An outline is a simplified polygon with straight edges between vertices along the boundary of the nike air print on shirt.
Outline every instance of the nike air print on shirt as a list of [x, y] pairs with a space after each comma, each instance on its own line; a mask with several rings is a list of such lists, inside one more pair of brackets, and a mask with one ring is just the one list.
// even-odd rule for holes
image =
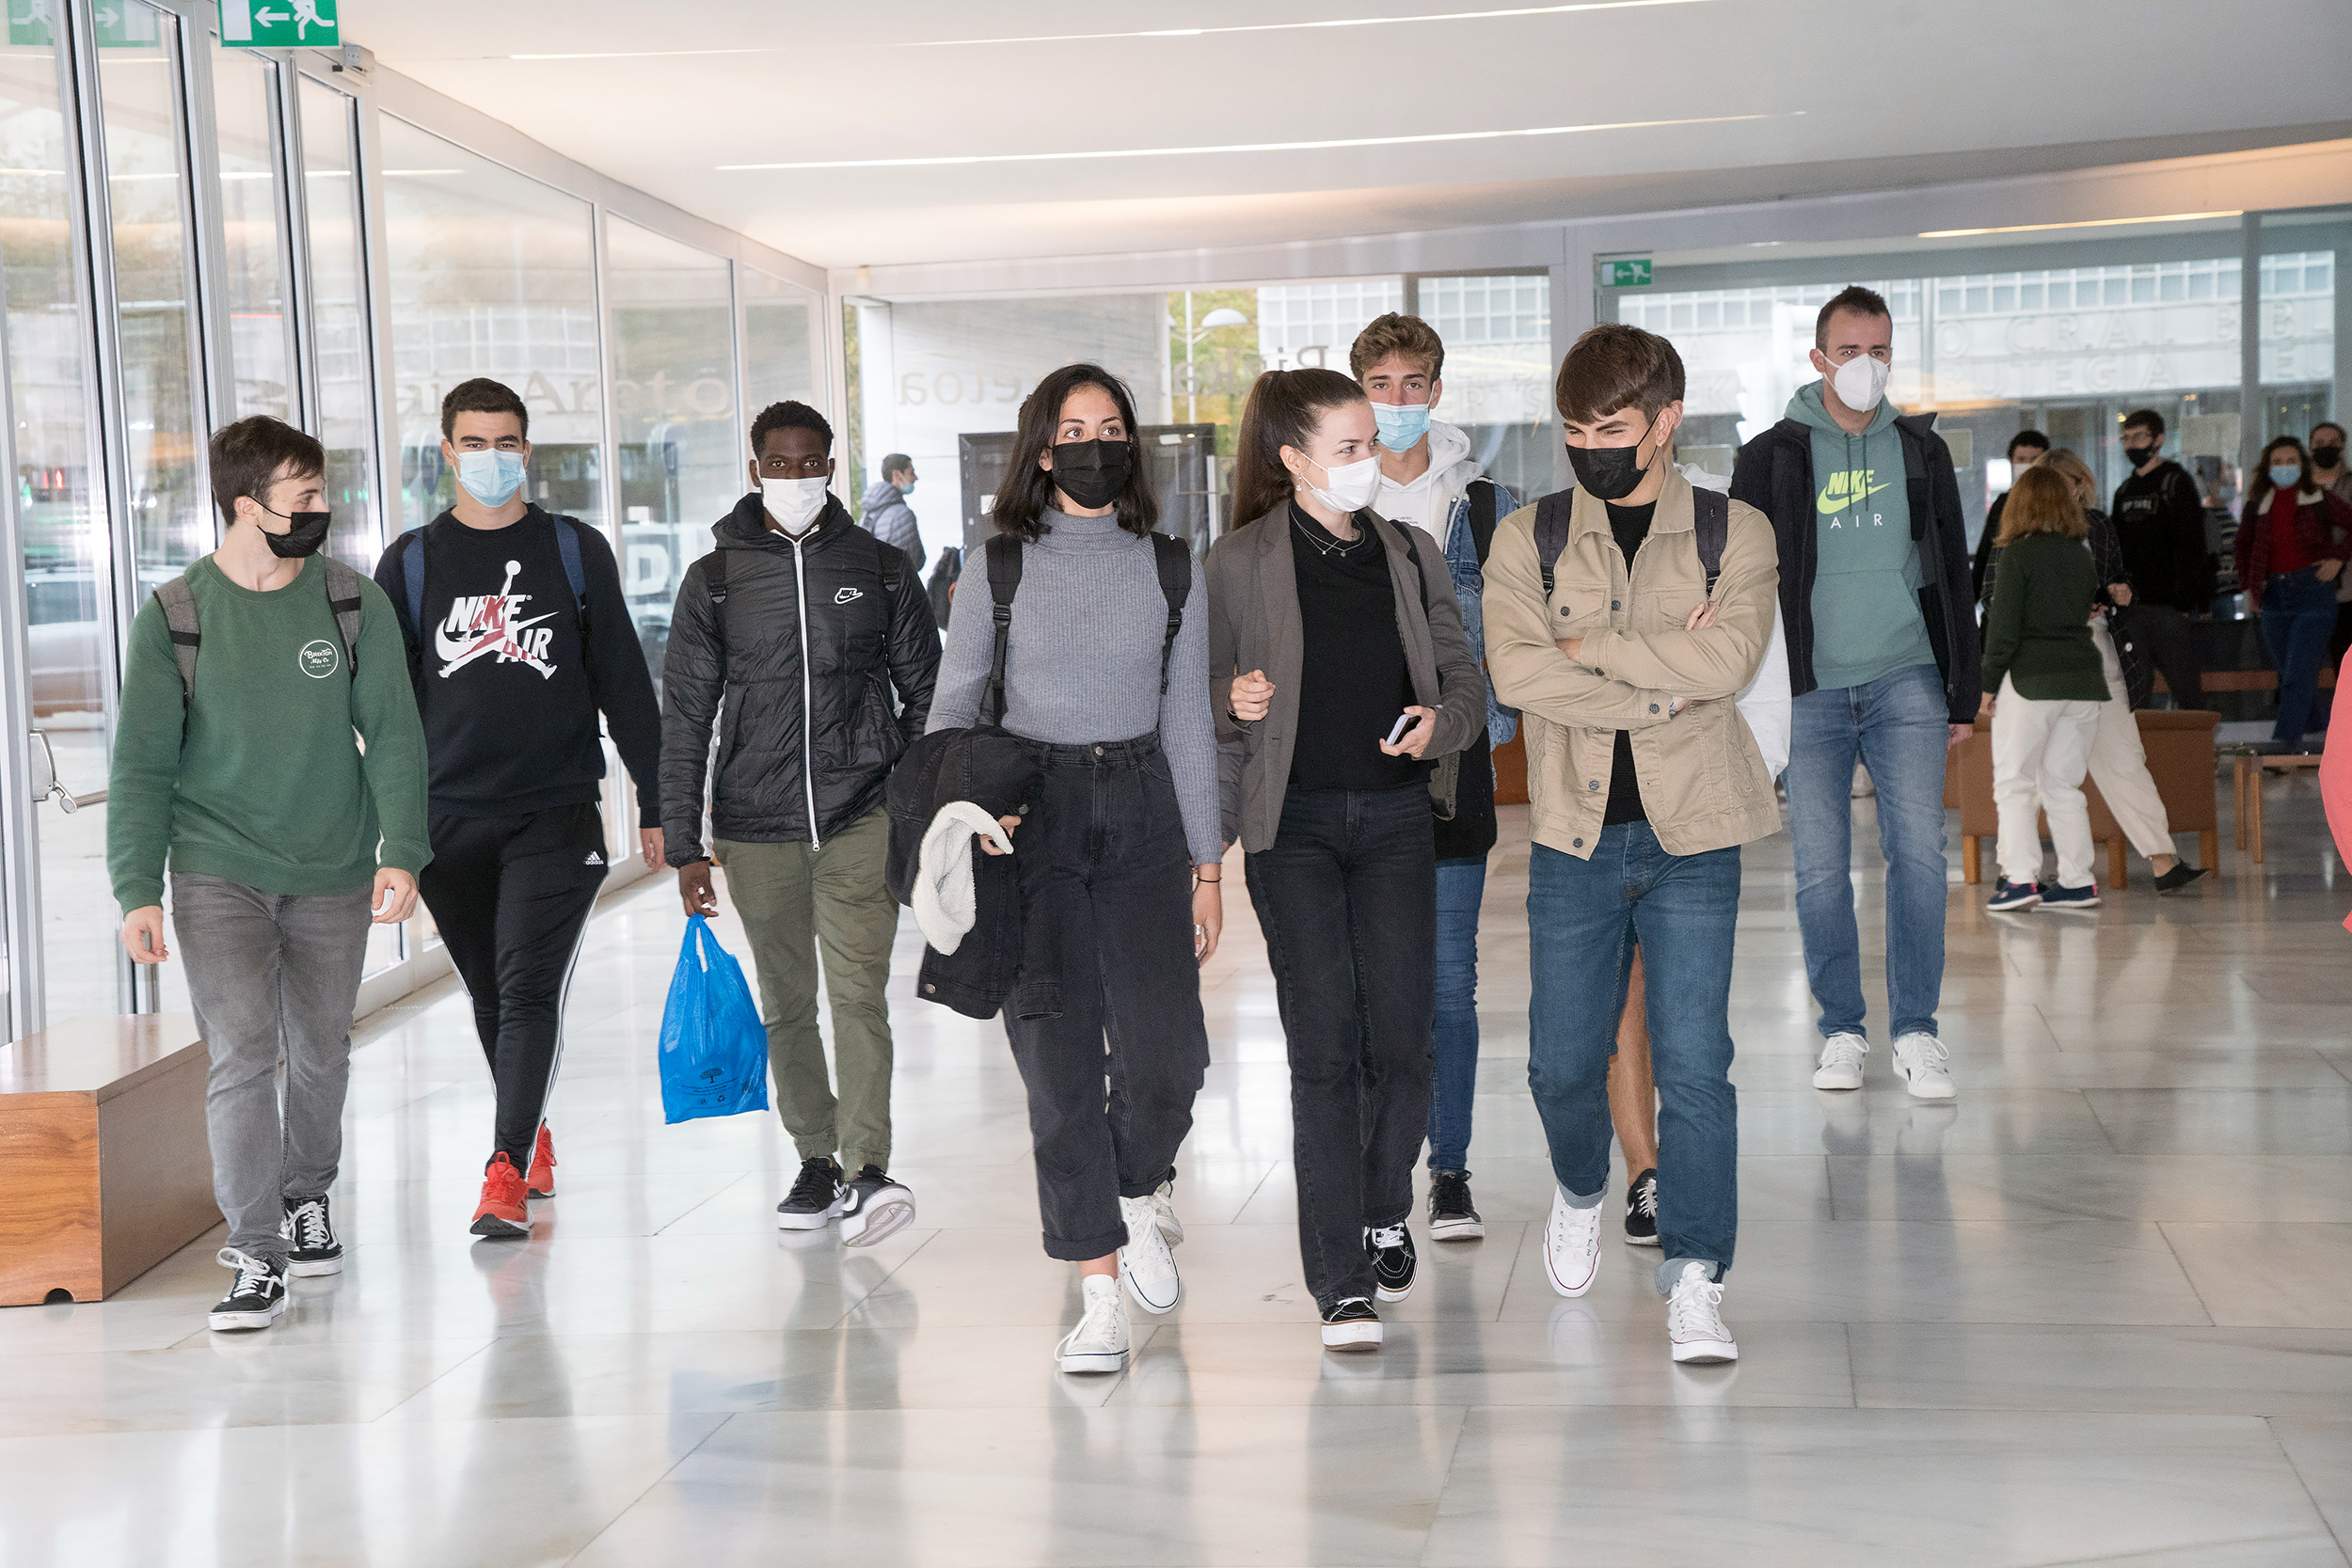
[[1812, 598], [1816, 678], [1825, 688], [1862, 686], [1902, 668], [1934, 660], [1917, 597], [1922, 579], [1911, 518], [1900, 439], [1889, 421], [1858, 436], [1812, 431], [1816, 497], [1817, 566]]
[[549, 679], [556, 673], [548, 657], [556, 630], [544, 623], [554, 620], [557, 610], [526, 616], [522, 610], [539, 595], [515, 592], [516, 579], [523, 568], [517, 560], [504, 562], [504, 578], [498, 594], [475, 595], [457, 594], [435, 633], [435, 651], [441, 662], [438, 673], [444, 680], [482, 659], [525, 665]]

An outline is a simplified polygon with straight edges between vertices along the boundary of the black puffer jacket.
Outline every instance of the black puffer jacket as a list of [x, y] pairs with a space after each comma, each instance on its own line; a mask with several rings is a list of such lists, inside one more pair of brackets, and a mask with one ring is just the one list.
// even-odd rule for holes
[[820, 843], [882, 805], [889, 769], [909, 742], [923, 733], [942, 649], [927, 594], [901, 551], [860, 529], [833, 497], [818, 525], [798, 543], [768, 528], [760, 496], [753, 492], [713, 529], [725, 561], [723, 608], [712, 604], [709, 557], [688, 568], [676, 599], [663, 675], [665, 707], [660, 771], [666, 858], [674, 867], [707, 858], [701, 824], [714, 717], [720, 721], [717, 769], [709, 804], [713, 836], [738, 841]]

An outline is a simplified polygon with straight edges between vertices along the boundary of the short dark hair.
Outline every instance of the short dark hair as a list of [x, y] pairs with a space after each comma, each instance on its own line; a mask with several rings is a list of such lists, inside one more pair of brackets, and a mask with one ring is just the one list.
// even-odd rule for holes
[[445, 438], [453, 438], [453, 420], [459, 413], [512, 414], [519, 420], [523, 436], [528, 439], [529, 412], [521, 397], [504, 384], [487, 377], [474, 377], [459, 384], [444, 397], [441, 407], [441, 429]]
[[1296, 485], [1279, 454], [1285, 445], [1304, 452], [1327, 415], [1334, 409], [1369, 403], [1359, 383], [1333, 369], [1309, 366], [1301, 369], [1266, 371], [1260, 375], [1248, 394], [1236, 435], [1233, 513], [1236, 524], [1253, 523], [1288, 506]]
[[1157, 521], [1158, 509], [1140, 439], [1133, 397], [1124, 382], [1099, 364], [1079, 361], [1047, 373], [1021, 405], [1014, 442], [1004, 478], [989, 512], [994, 527], [1003, 533], [1033, 543], [1047, 531], [1041, 515], [1055, 503], [1053, 472], [1040, 467], [1040, 459], [1055, 444], [1062, 404], [1080, 388], [1093, 387], [1105, 392], [1115, 402], [1132, 450], [1128, 481], [1114, 501], [1119, 526], [1138, 536], [1151, 534]]
[[252, 416], [225, 426], [212, 436], [209, 446], [210, 471], [214, 496], [225, 524], [235, 521], [234, 501], [246, 496], [264, 505], [269, 488], [281, 478], [306, 479], [324, 475], [326, 464], [325, 450], [316, 438], [269, 416]]
[[1645, 417], [1654, 418], [1665, 405], [1685, 396], [1685, 369], [1678, 353], [1666, 338], [1629, 325], [1606, 322], [1587, 329], [1575, 341], [1561, 365], [1555, 383], [1555, 404], [1563, 420], [1582, 424], [1630, 406], [1639, 406]]
[[910, 471], [914, 467], [911, 456], [902, 452], [894, 452], [885, 455], [882, 460], [880, 471], [885, 479], [891, 474]]
[[2347, 434], [2344, 426], [2332, 420], [2326, 420], [2313, 425], [2309, 433], [2309, 437], [2315, 442], [2319, 433], [2324, 430], [2333, 430], [2339, 437], [2344, 437]]
[[2143, 408], [2129, 412], [2122, 422], [2121, 431], [2127, 432], [2136, 428], [2147, 430], [2160, 443], [2166, 433], [2167, 426], [2163, 416], [2153, 409]]
[[1444, 355], [1443, 341], [1433, 327], [1420, 317], [1392, 312], [1376, 317], [1355, 338], [1349, 352], [1349, 372], [1360, 382], [1372, 367], [1394, 356], [1421, 364], [1433, 380], [1441, 374]]
[[795, 428], [812, 430], [819, 436], [829, 456], [832, 451], [834, 433], [829, 423], [818, 410], [798, 401], [786, 401], [772, 404], [762, 409], [755, 419], [750, 429], [750, 446], [753, 453], [756, 458], [768, 435], [778, 429]]
[[1862, 285], [1854, 284], [1842, 289], [1822, 306], [1817, 317], [1816, 331], [1816, 350], [1826, 350], [1828, 326], [1834, 316], [1844, 311], [1867, 317], [1892, 319], [1891, 309], [1883, 295]]
[[2052, 444], [2048, 436], [2038, 430], [2023, 429], [2012, 436], [2005, 448], [2005, 456], [2012, 458], [2019, 448], [2024, 447], [2047, 451], [2051, 450]]

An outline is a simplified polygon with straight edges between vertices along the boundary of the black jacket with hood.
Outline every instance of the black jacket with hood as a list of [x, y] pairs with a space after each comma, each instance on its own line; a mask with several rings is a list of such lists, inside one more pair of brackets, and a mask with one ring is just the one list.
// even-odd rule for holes
[[[1952, 723], [1974, 723], [1981, 699], [1980, 646], [1970, 581], [1970, 555], [1955, 469], [1947, 441], [1933, 430], [1934, 413], [1904, 415], [1893, 421], [1904, 456], [1907, 499], [1922, 582], [1918, 593], [1921, 612], [1947, 694], [1948, 719]], [[1780, 603], [1790, 663], [1791, 695], [1798, 697], [1816, 689], [1812, 598], [1820, 555], [1811, 433], [1802, 421], [1786, 418], [1741, 447], [1737, 456], [1730, 496], [1762, 511], [1772, 521], [1778, 548]]]
[[[714, 719], [720, 735], [709, 814], [713, 837], [739, 841], [821, 843], [881, 806], [891, 766], [925, 727], [942, 648], [928, 596], [902, 552], [858, 527], [833, 496], [816, 527], [797, 541], [768, 527], [761, 497], [755, 491], [713, 528], [718, 550], [690, 566], [678, 591], [664, 669], [664, 712], [660, 771], [666, 859], [675, 867], [707, 858], [701, 827]], [[712, 602], [711, 563], [724, 557], [724, 604]]]

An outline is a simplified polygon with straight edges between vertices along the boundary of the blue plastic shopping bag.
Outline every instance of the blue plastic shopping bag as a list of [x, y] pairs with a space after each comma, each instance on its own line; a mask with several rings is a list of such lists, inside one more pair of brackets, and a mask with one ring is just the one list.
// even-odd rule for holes
[[660, 1069], [666, 1123], [701, 1117], [727, 1116], [767, 1108], [767, 1033], [739, 963], [718, 943], [703, 915], [691, 915], [665, 1007], [660, 1039]]

